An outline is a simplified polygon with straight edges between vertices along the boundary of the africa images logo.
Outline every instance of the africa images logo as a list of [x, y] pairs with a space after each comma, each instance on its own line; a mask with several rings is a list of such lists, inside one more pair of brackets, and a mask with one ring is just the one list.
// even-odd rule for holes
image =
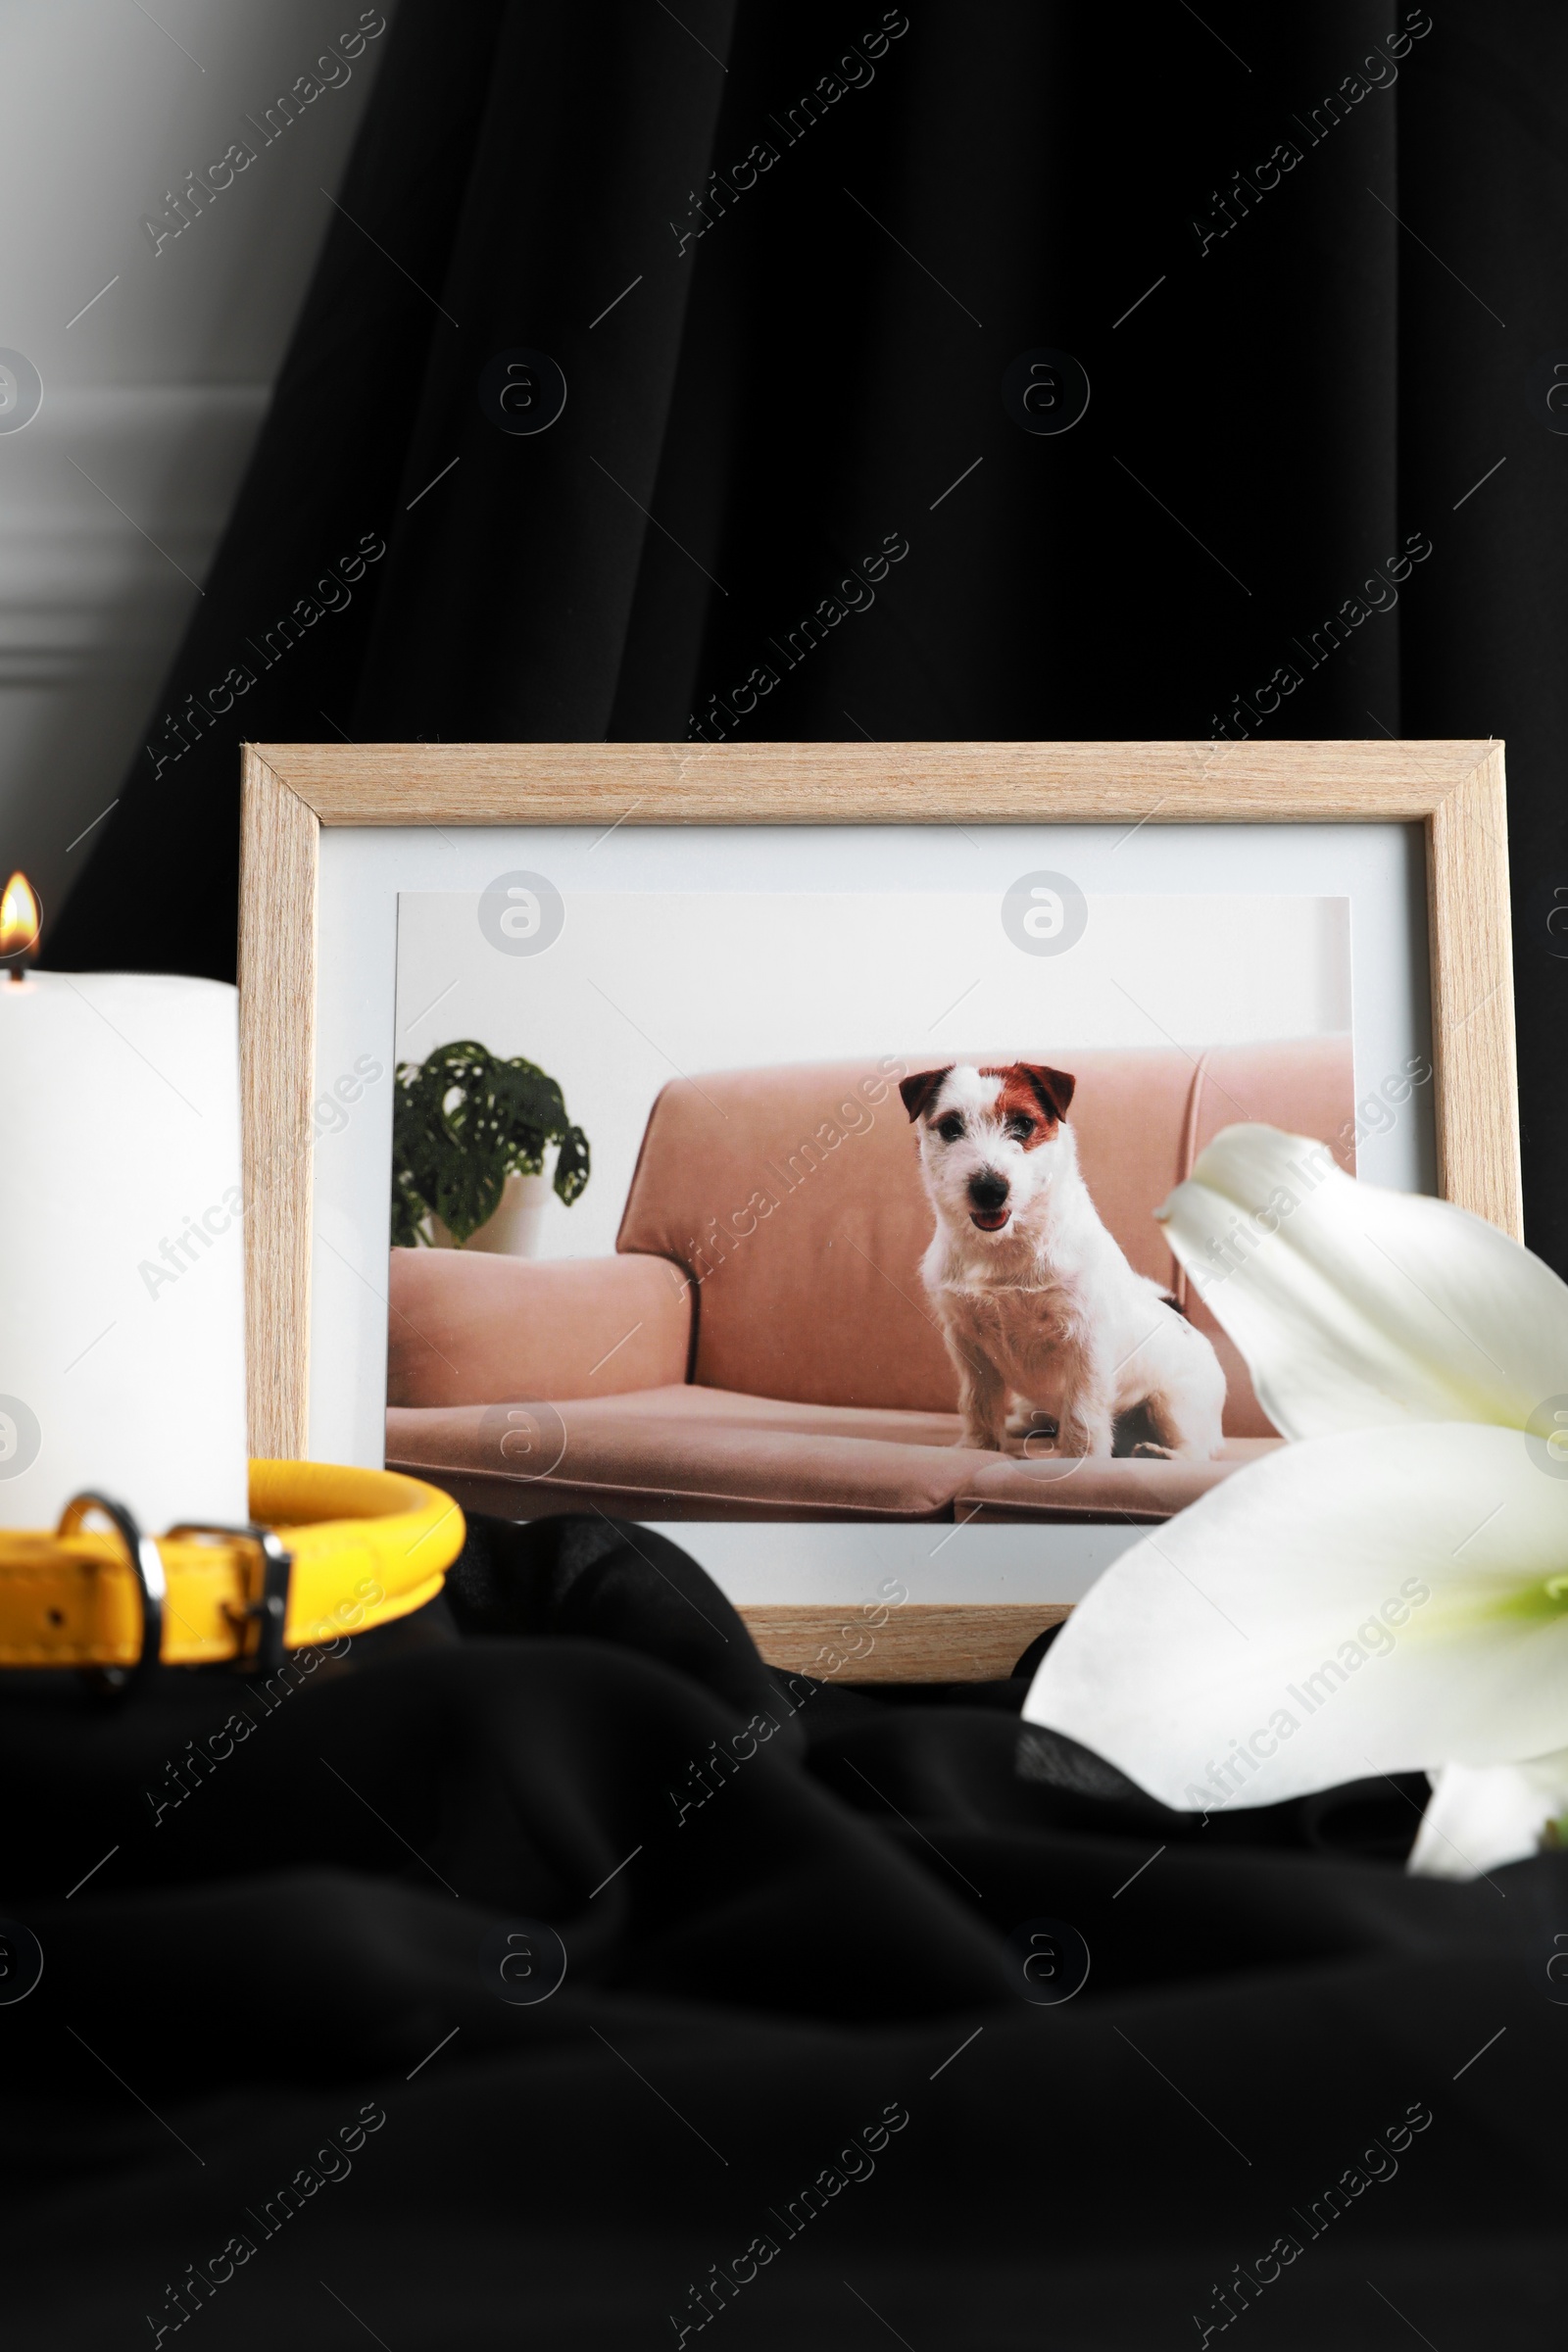
[[564, 928], [565, 910], [561, 892], [542, 874], [520, 869], [497, 876], [480, 896], [477, 909], [479, 928], [490, 945], [510, 957], [540, 955], [552, 945]]

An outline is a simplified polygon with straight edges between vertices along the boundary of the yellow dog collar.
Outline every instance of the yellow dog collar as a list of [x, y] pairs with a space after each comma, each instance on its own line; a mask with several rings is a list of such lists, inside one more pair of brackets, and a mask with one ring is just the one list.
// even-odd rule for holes
[[[0, 1530], [0, 1668], [105, 1668], [116, 1685], [147, 1675], [158, 1662], [197, 1665], [243, 1659], [266, 1671], [279, 1662], [283, 1649], [332, 1642], [412, 1613], [437, 1594], [466, 1536], [462, 1511], [444, 1492], [400, 1474], [301, 1461], [251, 1461], [248, 1503], [255, 1524], [247, 1529], [179, 1527], [157, 1539], [144, 1536], [122, 1506], [98, 1494], [74, 1497], [55, 1532]], [[107, 1531], [82, 1524], [94, 1508], [111, 1523]]]

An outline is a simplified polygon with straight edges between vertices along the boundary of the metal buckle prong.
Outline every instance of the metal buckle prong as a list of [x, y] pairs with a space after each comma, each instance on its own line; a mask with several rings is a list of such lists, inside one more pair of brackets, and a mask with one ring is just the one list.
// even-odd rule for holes
[[240, 1630], [240, 1645], [233, 1661], [236, 1669], [247, 1655], [243, 1647], [243, 1628], [252, 1621], [258, 1626], [256, 1646], [248, 1655], [252, 1673], [263, 1676], [272, 1673], [283, 1663], [285, 1631], [293, 1557], [274, 1531], [254, 1525], [230, 1526], [215, 1523], [182, 1523], [167, 1531], [170, 1540], [207, 1536], [253, 1546], [261, 1563], [260, 1590], [242, 1609], [229, 1608], [225, 1612]]

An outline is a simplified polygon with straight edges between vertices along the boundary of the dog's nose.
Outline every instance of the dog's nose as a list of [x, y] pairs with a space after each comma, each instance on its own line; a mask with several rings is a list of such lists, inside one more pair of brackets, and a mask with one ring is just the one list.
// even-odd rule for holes
[[971, 1177], [968, 1187], [969, 1195], [974, 1207], [982, 1213], [993, 1214], [1005, 1205], [1009, 1187], [1006, 1179], [989, 1170], [981, 1170]]

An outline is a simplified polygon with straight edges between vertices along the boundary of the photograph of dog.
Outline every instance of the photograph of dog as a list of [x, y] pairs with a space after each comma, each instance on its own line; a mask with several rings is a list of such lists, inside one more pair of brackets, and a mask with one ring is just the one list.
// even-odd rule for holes
[[[646, 888], [642, 852], [621, 825], [560, 893], [568, 914], [547, 945], [498, 925], [492, 890], [401, 893], [390, 1132], [385, 1391], [365, 1400], [382, 1419], [386, 1462], [446, 1487], [466, 1509], [514, 1521], [578, 1513], [664, 1526], [832, 1530], [769, 1553], [752, 1596], [808, 1605], [890, 1553], [856, 1529], [944, 1529], [905, 1552], [939, 1602], [1104, 1558], [1134, 1525], [1169, 1517], [1282, 1442], [1239, 1349], [1175, 1258], [1158, 1211], [1219, 1131], [1245, 1119], [1323, 1142], [1350, 1173], [1363, 1127], [1414, 1155], [1423, 1101], [1356, 1109], [1348, 900], [1248, 891], [1085, 892], [1092, 919], [1068, 950], [1036, 956], [1004, 909], [1023, 850], [983, 837], [995, 886], [889, 887], [879, 864], [858, 888], [760, 887], [774, 867], [758, 844], [757, 888]], [[538, 870], [538, 846], [510, 852], [501, 899]]]
[[[1117, 1450], [1185, 1461], [1208, 1461], [1220, 1451], [1227, 1380], [1213, 1348], [1155, 1282], [1135, 1272], [1098, 1213], [1080, 1172], [1075, 1136], [1066, 1121], [1076, 1080], [1050, 1066], [1018, 1062], [993, 1068], [958, 1063], [905, 1077], [899, 1091], [918, 1133], [921, 1173], [937, 1226], [920, 1268], [957, 1375], [963, 1446], [1002, 1451], [1005, 1434], [1028, 1439], [1033, 1452], [1053, 1422], [1058, 1454], [1107, 1457]], [[1022, 1409], [1009, 1422], [1010, 1399]]]

